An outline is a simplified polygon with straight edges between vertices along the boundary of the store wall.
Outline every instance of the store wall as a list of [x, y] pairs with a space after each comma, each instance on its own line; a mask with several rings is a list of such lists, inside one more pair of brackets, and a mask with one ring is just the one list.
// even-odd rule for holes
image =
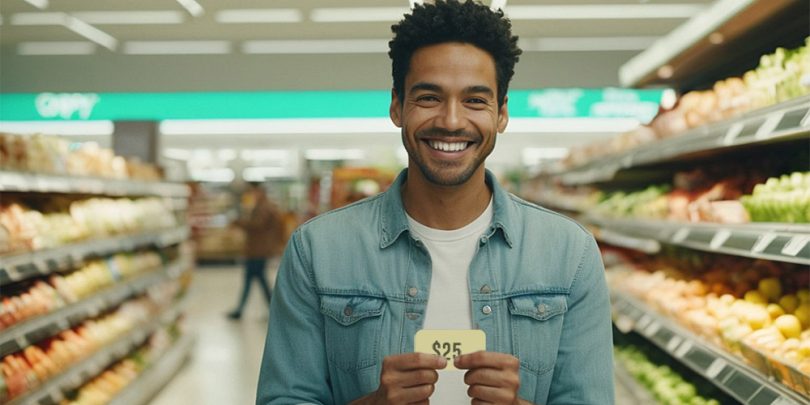
[[[84, 56], [17, 56], [15, 50], [5, 47], [0, 54], [0, 92], [70, 92], [74, 91], [119, 92], [214, 91], [237, 90], [337, 90], [381, 89], [390, 87], [390, 62], [387, 55], [371, 54], [336, 55], [246, 55], [240, 54], [207, 56], [129, 56], [113, 54], [100, 49], [96, 55]], [[530, 52], [522, 55], [511, 88], [572, 87], [598, 87], [618, 85], [618, 67], [636, 53], [632, 52]]]

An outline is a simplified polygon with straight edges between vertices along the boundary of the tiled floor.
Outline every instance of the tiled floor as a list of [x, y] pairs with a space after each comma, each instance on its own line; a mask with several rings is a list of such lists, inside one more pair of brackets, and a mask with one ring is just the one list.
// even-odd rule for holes
[[[188, 311], [190, 328], [196, 332], [197, 343], [186, 366], [176, 375], [150, 404], [155, 405], [249, 405], [254, 403], [257, 381], [267, 324], [267, 310], [258, 287], [254, 286], [242, 321], [231, 321], [224, 316], [236, 303], [241, 286], [241, 269], [236, 267], [197, 268], [191, 292], [191, 304]], [[616, 405], [633, 405], [637, 403], [632, 393], [616, 381]]]

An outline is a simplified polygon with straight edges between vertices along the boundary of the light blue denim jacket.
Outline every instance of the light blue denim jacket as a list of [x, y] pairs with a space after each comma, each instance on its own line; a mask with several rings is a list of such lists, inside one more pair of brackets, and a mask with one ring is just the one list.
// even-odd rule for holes
[[[413, 351], [415, 333], [422, 328], [431, 278], [431, 261], [425, 246], [410, 233], [399, 189], [407, 178], [404, 170], [390, 189], [382, 194], [313, 218], [294, 232], [283, 256], [270, 309], [270, 320], [258, 388], [257, 404], [345, 404], [378, 389], [383, 356]], [[592, 236], [572, 220], [522, 200], [502, 189], [489, 171], [485, 178], [493, 193], [493, 222], [480, 240], [468, 272], [474, 326], [486, 332], [488, 351], [510, 353], [520, 359], [520, 397], [536, 404], [583, 404], [608, 405], [613, 403], [612, 337], [609, 296], [598, 248]]]

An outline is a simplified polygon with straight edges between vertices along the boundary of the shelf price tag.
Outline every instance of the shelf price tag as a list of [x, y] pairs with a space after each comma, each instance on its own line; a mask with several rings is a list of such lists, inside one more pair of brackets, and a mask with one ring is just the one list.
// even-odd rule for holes
[[653, 336], [660, 330], [661, 326], [660, 322], [656, 321], [652, 321], [643, 331], [643, 334], [648, 337], [652, 337]]
[[666, 350], [671, 353], [674, 352], [683, 341], [683, 340], [680, 336], [674, 335], [669, 341], [666, 346]]
[[706, 371], [706, 375], [709, 379], [713, 379], [719, 375], [727, 365], [727, 362], [721, 358], [717, 358], [709, 366]]
[[810, 235], [796, 235], [791, 238], [788, 243], [786, 243], [781, 252], [783, 254], [789, 256], [797, 256], [810, 240]]
[[683, 357], [692, 349], [693, 345], [691, 341], [689, 340], [685, 340], [677, 350], [674, 354], [676, 358], [681, 358]]
[[649, 325], [652, 320], [651, 316], [644, 314], [638, 321], [636, 325], [637, 329], [638, 330], [643, 331]]
[[743, 124], [738, 122], [730, 126], [726, 134], [722, 139], [722, 145], [728, 146], [729, 145], [733, 145], [736, 139], [744, 128]]
[[771, 232], [767, 232], [759, 236], [757, 240], [751, 250], [752, 253], [758, 254], [762, 252], [776, 239], [777, 235]]
[[722, 229], [715, 234], [710, 242], [710, 249], [715, 250], [719, 249], [732, 235], [731, 231], [726, 229]]
[[758, 130], [755, 135], [755, 139], [761, 140], [769, 138], [778, 125], [782, 119], [784, 115], [784, 111], [780, 111], [772, 114], [768, 116], [768, 117]]
[[680, 228], [672, 237], [672, 242], [678, 244], [676, 243], [681, 243], [688, 238], [688, 237], [690, 233], [690, 229], [688, 228]]

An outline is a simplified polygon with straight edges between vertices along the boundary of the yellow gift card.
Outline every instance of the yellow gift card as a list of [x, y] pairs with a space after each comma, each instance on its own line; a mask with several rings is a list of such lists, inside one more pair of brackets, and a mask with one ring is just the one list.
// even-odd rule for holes
[[430, 330], [424, 329], [418, 331], [415, 336], [414, 352], [433, 354], [445, 357], [448, 361], [447, 370], [454, 370], [453, 358], [460, 355], [486, 350], [486, 336], [483, 330]]

